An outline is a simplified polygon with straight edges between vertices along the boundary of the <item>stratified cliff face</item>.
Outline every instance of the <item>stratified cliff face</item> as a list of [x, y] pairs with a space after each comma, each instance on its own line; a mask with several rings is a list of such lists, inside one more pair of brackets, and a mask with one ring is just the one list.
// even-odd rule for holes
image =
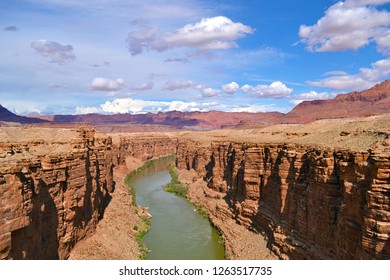
[[177, 168], [182, 169], [193, 169], [207, 182], [208, 188], [221, 193], [220, 197], [227, 201], [229, 209], [208, 209], [214, 218], [223, 220], [228, 217], [252, 230], [265, 233], [268, 237], [269, 245], [281, 258], [298, 259], [390, 259], [390, 153], [384, 151], [354, 152], [343, 150], [295, 145], [269, 144], [252, 144], [221, 142], [212, 142], [210, 147], [201, 147], [194, 142], [188, 141], [178, 143], [177, 158]]
[[[61, 131], [51, 131], [49, 137], [50, 141], [37, 139], [17, 141], [25, 131], [8, 130], [2, 133], [0, 148], [0, 259], [66, 259], [70, 251], [78, 241], [84, 238], [94, 230], [103, 212], [110, 191], [113, 191], [113, 176], [112, 143], [110, 137], [95, 134], [93, 130], [86, 130], [82, 129], [77, 132], [62, 132], [70, 135], [60, 138]], [[43, 130], [39, 130], [31, 138], [38, 137], [43, 134]], [[7, 134], [11, 140], [6, 142]]]
[[116, 152], [118, 165], [125, 165], [125, 161], [127, 157], [133, 157], [145, 161], [157, 157], [174, 154], [176, 151], [177, 144], [177, 140], [173, 138], [161, 136], [139, 136], [135, 135], [133, 136], [126, 136], [120, 137], [119, 142], [116, 146], [117, 148]]

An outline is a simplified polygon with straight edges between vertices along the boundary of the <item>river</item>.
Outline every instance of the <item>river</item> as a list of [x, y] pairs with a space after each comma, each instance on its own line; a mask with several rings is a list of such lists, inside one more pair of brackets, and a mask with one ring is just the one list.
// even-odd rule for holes
[[207, 219], [196, 212], [195, 207], [185, 199], [164, 191], [163, 186], [170, 182], [171, 178], [167, 168], [168, 162], [163, 160], [158, 162], [142, 172], [138, 174], [132, 179], [131, 184], [135, 189], [136, 193], [136, 203], [148, 208], [152, 218], [150, 231], [144, 236], [143, 240], [149, 251], [147, 258], [149, 260], [215, 260], [224, 259], [224, 248], [218, 241], [218, 234]]

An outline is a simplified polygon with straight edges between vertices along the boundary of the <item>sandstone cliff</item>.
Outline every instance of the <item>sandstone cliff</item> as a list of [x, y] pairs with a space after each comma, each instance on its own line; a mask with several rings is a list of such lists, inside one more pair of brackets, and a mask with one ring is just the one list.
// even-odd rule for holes
[[93, 130], [68, 131], [64, 130], [27, 130], [12, 128], [1, 130], [0, 160], [0, 259], [66, 259], [70, 251], [78, 241], [84, 238], [93, 231], [102, 215], [109, 196], [109, 192], [113, 190], [113, 165], [111, 152], [112, 146], [111, 138], [103, 135], [96, 135]]
[[[289, 144], [269, 144], [214, 141], [208, 147], [189, 140], [179, 142], [177, 153], [177, 168], [184, 170], [195, 170], [208, 185], [204, 192], [204, 204], [208, 209], [212, 220], [223, 221], [231, 219], [255, 232], [264, 233], [268, 240], [268, 245], [280, 258], [291, 259], [390, 259], [390, 194], [389, 190], [390, 180], [390, 151], [379, 151], [355, 152], [348, 150]], [[207, 203], [211, 199], [225, 201], [227, 206], [222, 208], [218, 203]]]
[[141, 161], [145, 161], [154, 158], [173, 154], [176, 152], [177, 140], [176, 138], [162, 135], [150, 134], [145, 133], [143, 134], [121, 134], [113, 136], [113, 140], [115, 145], [116, 163], [118, 165], [126, 165], [126, 158], [130, 157], [140, 159]]
[[[95, 132], [92, 128], [75, 130], [22, 127], [18, 128], [8, 128], [0, 129], [0, 259], [67, 259], [72, 249], [80, 242], [94, 233], [98, 223], [102, 218], [108, 204], [112, 198], [117, 199], [111, 205], [131, 204], [131, 197], [127, 197], [122, 182], [126, 173], [133, 169], [128, 159], [139, 159], [139, 163], [152, 158], [172, 154], [176, 151], [176, 140], [163, 136], [134, 135], [114, 136], [115, 144], [109, 136]], [[115, 217], [119, 224], [128, 225], [136, 222], [139, 217], [132, 217], [130, 213], [123, 212], [121, 217]], [[113, 171], [115, 166], [119, 175], [115, 178], [121, 188], [117, 195], [111, 196], [109, 193], [114, 191]], [[94, 258], [113, 256], [120, 259], [121, 253], [113, 254], [94, 252]], [[124, 238], [134, 239], [134, 234], [128, 234], [130, 228], [121, 228]], [[113, 213], [119, 213], [109, 210], [109, 217]], [[89, 243], [84, 242], [87, 249]]]

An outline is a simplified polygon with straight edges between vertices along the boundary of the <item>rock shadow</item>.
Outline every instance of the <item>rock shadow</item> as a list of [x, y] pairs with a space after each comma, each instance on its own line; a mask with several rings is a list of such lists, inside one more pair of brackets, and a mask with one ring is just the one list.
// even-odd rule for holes
[[20, 174], [20, 179], [23, 185], [22, 192], [22, 196], [25, 197], [31, 195], [31, 210], [28, 215], [29, 223], [26, 227], [21, 228], [11, 233], [11, 247], [10, 258], [20, 260], [24, 259], [35, 260], [52, 260], [59, 259], [58, 250], [59, 246], [58, 235], [58, 212], [55, 203], [53, 199], [54, 195], [50, 191], [50, 186], [46, 184], [43, 180], [39, 180], [39, 186], [35, 186], [35, 182], [31, 177], [27, 177], [23, 174]]

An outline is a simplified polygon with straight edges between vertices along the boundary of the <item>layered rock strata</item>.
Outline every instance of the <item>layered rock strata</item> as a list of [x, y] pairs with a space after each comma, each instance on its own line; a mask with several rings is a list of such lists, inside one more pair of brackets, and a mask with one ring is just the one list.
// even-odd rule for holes
[[[61, 138], [62, 131], [51, 131], [47, 140], [19, 140], [15, 137], [27, 138], [21, 136], [28, 131], [22, 131], [17, 136], [15, 131], [4, 131], [13, 141], [7, 141], [1, 137], [0, 150], [0, 259], [66, 259], [76, 243], [94, 231], [99, 220], [102, 216], [109, 197], [109, 193], [114, 187], [113, 177], [112, 142], [110, 137], [95, 134], [93, 129], [81, 129], [77, 132], [66, 132], [70, 138], [66, 137]], [[38, 137], [46, 132], [40, 130], [35, 137]]]
[[226, 207], [221, 207], [221, 203], [204, 203], [213, 219], [218, 220], [232, 219], [252, 231], [265, 234], [269, 246], [280, 258], [287, 259], [390, 259], [390, 151], [370, 151], [362, 152], [289, 144], [251, 144], [214, 141], [208, 148], [191, 141], [183, 141], [178, 144], [177, 157], [177, 168], [184, 170], [194, 170], [207, 183], [207, 189], [203, 192], [205, 201], [212, 199], [224, 200]]
[[164, 136], [148, 136], [129, 135], [125, 136], [121, 136], [117, 139], [116, 148], [116, 159], [117, 165], [126, 165], [126, 158], [136, 158], [145, 161], [154, 158], [174, 154], [176, 151], [177, 143], [177, 139], [175, 138]]

